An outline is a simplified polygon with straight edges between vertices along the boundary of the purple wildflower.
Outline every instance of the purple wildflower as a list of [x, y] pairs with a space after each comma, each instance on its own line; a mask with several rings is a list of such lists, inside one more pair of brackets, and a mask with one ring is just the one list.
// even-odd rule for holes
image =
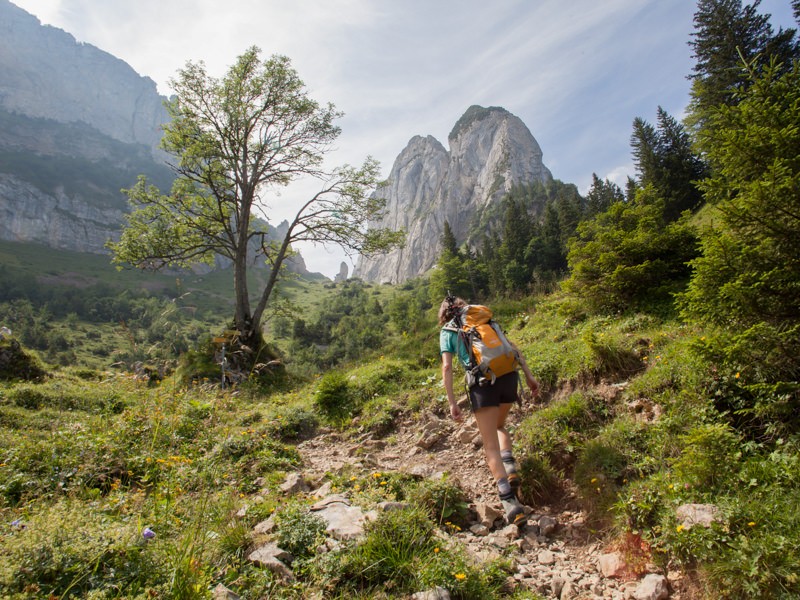
[[156, 535], [155, 532], [148, 527], [145, 527], [142, 532], [142, 537], [147, 540], [155, 538]]

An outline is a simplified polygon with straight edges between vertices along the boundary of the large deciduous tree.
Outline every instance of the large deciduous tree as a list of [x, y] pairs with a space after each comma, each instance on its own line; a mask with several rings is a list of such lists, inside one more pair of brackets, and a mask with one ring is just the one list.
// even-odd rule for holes
[[[337, 244], [362, 255], [382, 250], [401, 242], [402, 233], [365, 227], [368, 221], [378, 218], [385, 202], [368, 194], [377, 182], [378, 164], [369, 157], [361, 167], [323, 168], [323, 158], [341, 131], [333, 122], [341, 115], [332, 104], [321, 106], [307, 95], [306, 88], [286, 57], [276, 55], [261, 61], [259, 48], [252, 47], [239, 57], [222, 79], [209, 76], [203, 63], [188, 63], [171, 83], [176, 94], [167, 106], [172, 120], [164, 126], [163, 148], [176, 159], [171, 166], [176, 176], [171, 192], [165, 195], [143, 178], [127, 192], [133, 208], [119, 242], [110, 244], [117, 262], [148, 269], [195, 264], [199, 262], [213, 263], [218, 255], [231, 261], [235, 302], [234, 323], [243, 344], [256, 348], [261, 342], [261, 320], [294, 243], [306, 241]], [[319, 189], [301, 205], [281, 240], [268, 236], [269, 206], [266, 195], [302, 176], [315, 177]], [[248, 269], [257, 260], [266, 262], [270, 269], [265, 285], [252, 296], [248, 284]]]

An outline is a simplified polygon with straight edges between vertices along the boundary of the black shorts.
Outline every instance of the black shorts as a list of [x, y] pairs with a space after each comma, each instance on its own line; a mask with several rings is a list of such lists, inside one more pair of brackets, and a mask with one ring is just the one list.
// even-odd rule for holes
[[479, 385], [472, 386], [469, 390], [469, 395], [473, 411], [486, 407], [496, 407], [501, 404], [512, 403], [518, 400], [518, 393], [519, 377], [517, 371], [512, 372], [497, 378], [493, 384]]

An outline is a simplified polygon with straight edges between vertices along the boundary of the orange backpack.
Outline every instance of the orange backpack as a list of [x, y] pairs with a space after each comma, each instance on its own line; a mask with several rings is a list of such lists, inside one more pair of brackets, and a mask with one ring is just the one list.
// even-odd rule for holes
[[496, 378], [516, 370], [518, 366], [517, 352], [505, 336], [499, 324], [492, 320], [492, 312], [488, 307], [481, 305], [467, 305], [460, 310], [454, 319], [456, 325], [459, 329], [459, 337], [465, 344], [469, 352], [470, 360], [470, 365], [467, 370], [467, 386], [493, 384]]

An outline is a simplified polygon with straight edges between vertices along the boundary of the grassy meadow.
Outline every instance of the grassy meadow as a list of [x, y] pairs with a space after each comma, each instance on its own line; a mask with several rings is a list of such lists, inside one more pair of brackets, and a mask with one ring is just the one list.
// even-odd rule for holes
[[[399, 333], [387, 324], [387, 345], [360, 359], [310, 379], [291, 375], [279, 385], [267, 388], [251, 382], [226, 391], [211, 382], [182, 383], [175, 375], [156, 382], [139, 380], [129, 371], [80, 363], [68, 366], [42, 365], [48, 376], [30, 382], [10, 378], [0, 384], [0, 585], [7, 598], [204, 598], [220, 582], [245, 598], [346, 598], [399, 597], [440, 584], [456, 598], [536, 598], [532, 592], [505, 592], [506, 564], [473, 565], [457, 542], [442, 544], [435, 515], [445, 507], [454, 515], [460, 510], [458, 491], [446, 483], [418, 482], [393, 473], [378, 486], [369, 472], [325, 475], [335, 488], [352, 493], [367, 507], [385, 499], [410, 501], [411, 508], [376, 522], [362, 540], [319, 554], [320, 524], [303, 508], [311, 502], [301, 495], [288, 502], [278, 488], [286, 474], [303, 468], [295, 444], [323, 429], [354, 437], [368, 431], [389, 437], [399, 416], [412, 419], [424, 409], [445, 414], [446, 403], [439, 379], [433, 309], [426, 316], [430, 325], [415, 334]], [[732, 399], [747, 379], [748, 371], [724, 372], [707, 356], [708, 334], [673, 319], [642, 313], [613, 317], [589, 316], [567, 297], [559, 293], [497, 303], [496, 316], [520, 346], [544, 388], [545, 404], [527, 417], [515, 433], [516, 453], [521, 461], [527, 504], [555, 503], [574, 485], [595, 535], [637, 560], [694, 573], [699, 587], [732, 598], [788, 598], [800, 592], [798, 557], [788, 549], [798, 546], [799, 469], [796, 437], [738, 429], [720, 398]], [[289, 583], [245, 560], [256, 541], [251, 528], [272, 514], [278, 519], [277, 536], [296, 558], [292, 564], [297, 580]], [[683, 503], [710, 503], [719, 508], [720, 520], [709, 528], [682, 529], [674, 509]], [[298, 296], [308, 302], [327, 298], [304, 289]], [[71, 318], [73, 329], [94, 330], [95, 325]]]

